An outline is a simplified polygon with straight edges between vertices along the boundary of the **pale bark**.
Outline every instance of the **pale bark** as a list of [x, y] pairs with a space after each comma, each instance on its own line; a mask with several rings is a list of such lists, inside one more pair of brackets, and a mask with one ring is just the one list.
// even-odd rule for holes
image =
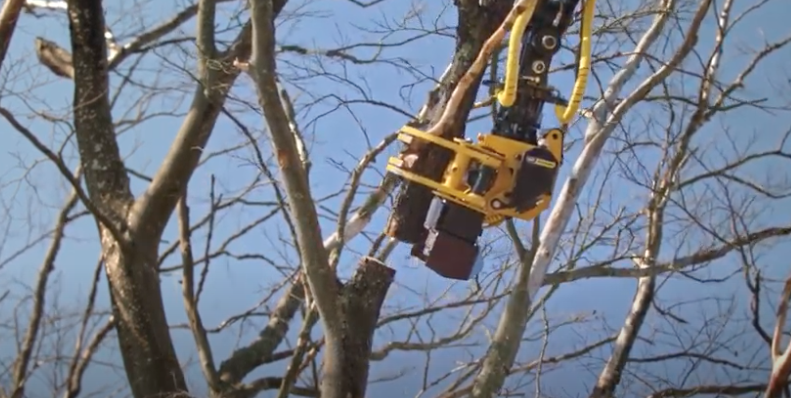
[[[272, 3], [266, 0], [250, 0], [252, 27], [252, 53], [249, 70], [256, 84], [259, 102], [263, 110], [278, 164], [292, 219], [296, 220], [295, 231], [303, 271], [312, 299], [308, 308], [310, 312], [317, 311], [323, 325], [324, 343], [320, 389], [322, 398], [364, 398], [367, 384], [370, 351], [374, 332], [380, 309], [393, 278], [395, 271], [373, 259], [364, 260], [352, 279], [345, 285], [339, 284], [322, 240], [321, 231], [304, 161], [301, 156], [297, 139], [293, 133], [277, 84], [275, 49], [275, 29], [272, 17]], [[290, 378], [285, 378], [282, 393], [290, 389]]]
[[780, 398], [787, 390], [791, 373], [791, 344], [787, 344], [784, 350], [782, 347], [784, 334], [783, 331], [786, 321], [788, 310], [788, 304], [791, 299], [791, 277], [788, 277], [785, 282], [783, 291], [781, 295], [776, 314], [776, 320], [771, 345], [771, 352], [772, 368], [768, 383], [765, 389], [765, 398]]
[[585, 135], [585, 144], [558, 196], [556, 202], [540, 235], [538, 249], [530, 267], [530, 276], [525, 286], [517, 286], [514, 293], [509, 298], [480, 371], [475, 380], [472, 395], [477, 398], [496, 396], [513, 364], [512, 352], [519, 352], [520, 338], [524, 332], [534, 298], [542, 285], [547, 270], [554, 256], [562, 234], [571, 218], [578, 198], [599, 158], [605, 143], [628, 109], [647, 95], [649, 91], [671, 73], [690, 51], [696, 40], [696, 29], [692, 29], [685, 42], [671, 60], [645, 81], [619, 105], [615, 105], [625, 84], [632, 78], [650, 48], [659, 37], [675, 6], [675, 0], [660, 0], [653, 23], [643, 35], [621, 69], [613, 76], [603, 96], [594, 106]]
[[[656, 266], [663, 240], [665, 212], [669, 198], [679, 185], [678, 177], [681, 173], [689, 156], [691, 140], [703, 124], [711, 95], [712, 82], [716, 80], [723, 43], [723, 33], [726, 29], [732, 1], [728, 0], [721, 9], [719, 23], [720, 29], [715, 40], [715, 48], [709, 58], [709, 62], [699, 88], [697, 111], [692, 116], [690, 122], [678, 141], [675, 152], [668, 162], [666, 170], [657, 170], [658, 181], [654, 181], [654, 190], [651, 195], [646, 211], [648, 219], [648, 226], [645, 249], [641, 258], [634, 260], [638, 269], [650, 269]], [[619, 333], [609, 358], [602, 370], [589, 398], [605, 398], [613, 396], [620, 382], [632, 350], [654, 297], [656, 282], [655, 274], [638, 278], [638, 286], [629, 312]], [[694, 28], [701, 23], [709, 8], [709, 4], [704, 2], [699, 8], [692, 26]]]
[[276, 155], [288, 204], [293, 218], [296, 222], [297, 243], [302, 264], [311, 291], [315, 298], [320, 316], [324, 319], [329, 351], [338, 347], [332, 336], [340, 331], [338, 299], [338, 288], [333, 270], [329, 267], [327, 252], [323, 246], [318, 217], [305, 170], [299, 158], [296, 142], [290, 131], [289, 121], [282, 106], [277, 87], [275, 52], [275, 28], [271, 19], [272, 7], [270, 2], [261, 0], [251, 0], [250, 4], [253, 35], [250, 73], [255, 82], [260, 104], [264, 112], [274, 151]]

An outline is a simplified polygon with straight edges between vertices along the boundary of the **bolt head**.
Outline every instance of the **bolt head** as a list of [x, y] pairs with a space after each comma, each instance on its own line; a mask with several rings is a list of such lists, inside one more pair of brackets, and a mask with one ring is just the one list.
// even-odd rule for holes
[[555, 49], [557, 45], [557, 41], [555, 37], [550, 35], [546, 35], [542, 37], [541, 42], [542, 46], [547, 50], [551, 50]]

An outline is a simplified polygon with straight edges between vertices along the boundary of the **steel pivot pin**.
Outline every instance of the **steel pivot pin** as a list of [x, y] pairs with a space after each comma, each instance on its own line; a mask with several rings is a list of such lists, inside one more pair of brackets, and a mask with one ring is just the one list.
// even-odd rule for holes
[[550, 35], [546, 35], [541, 38], [541, 43], [544, 48], [548, 50], [554, 50], [557, 45], [557, 41], [555, 37]]

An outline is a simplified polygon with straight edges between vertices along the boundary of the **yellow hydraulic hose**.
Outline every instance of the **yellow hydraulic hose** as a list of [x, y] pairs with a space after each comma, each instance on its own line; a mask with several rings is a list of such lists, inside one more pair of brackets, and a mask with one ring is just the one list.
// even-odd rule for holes
[[595, 12], [595, 0], [584, 0], [582, 14], [581, 24], [579, 64], [577, 78], [573, 87], [568, 106], [556, 105], [555, 112], [557, 118], [561, 126], [569, 124], [572, 119], [578, 110], [586, 88], [591, 66], [591, 47], [592, 25]]
[[534, 0], [528, 2], [524, 11], [518, 15], [515, 20], [509, 36], [509, 42], [507, 54], [504, 84], [504, 89], [497, 94], [497, 99], [501, 106], [505, 107], [509, 107], [513, 105], [517, 96], [517, 86], [519, 75], [519, 55], [522, 37], [526, 28], [532, 17], [537, 6], [538, 1]]

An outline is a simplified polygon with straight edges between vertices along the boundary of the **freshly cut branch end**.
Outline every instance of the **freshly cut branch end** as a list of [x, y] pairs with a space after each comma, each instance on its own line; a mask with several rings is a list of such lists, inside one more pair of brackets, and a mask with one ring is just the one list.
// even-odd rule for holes
[[[373, 257], [366, 257], [361, 260], [359, 267], [351, 279], [344, 286], [341, 291], [341, 312], [343, 316], [343, 346], [341, 350], [324, 354], [325, 365], [323, 382], [331, 382], [332, 386], [323, 386], [322, 395], [326, 393], [329, 398], [364, 398], [368, 382], [369, 364], [374, 334], [382, 306], [397, 272]], [[326, 363], [343, 364], [342, 369], [328, 369]], [[333, 355], [340, 355], [344, 358], [327, 358]]]
[[249, 62], [246, 61], [242, 61], [238, 59], [234, 59], [233, 63], [234, 64], [232, 65], [241, 71], [245, 72], [249, 72], [250, 68]]
[[72, 62], [72, 54], [55, 43], [40, 37], [37, 37], [34, 44], [37, 57], [41, 63], [57, 76], [63, 77], [69, 79], [74, 79], [74, 70]]

